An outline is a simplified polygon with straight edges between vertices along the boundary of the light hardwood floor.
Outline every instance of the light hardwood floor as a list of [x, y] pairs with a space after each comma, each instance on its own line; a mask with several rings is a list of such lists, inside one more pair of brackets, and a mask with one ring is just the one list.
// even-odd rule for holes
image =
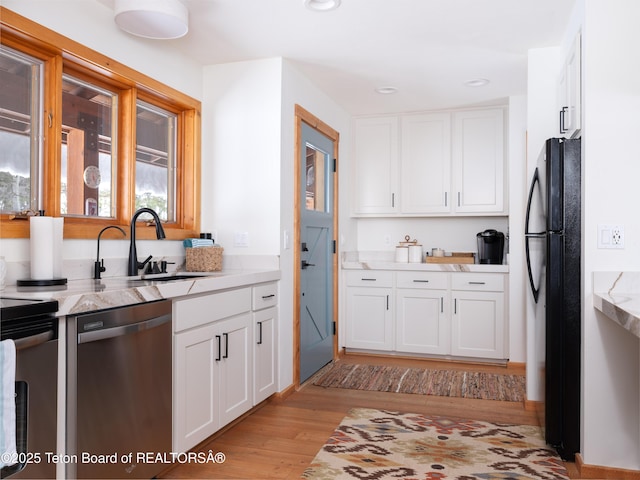
[[[317, 387], [308, 382], [284, 400], [271, 400], [220, 434], [200, 445], [196, 450], [206, 452], [223, 452], [226, 457], [225, 463], [216, 464], [188, 464], [180, 465], [166, 472], [161, 478], [182, 479], [298, 479], [350, 408], [357, 407], [382, 408], [408, 412], [520, 424], [538, 424], [535, 412], [524, 408], [523, 403], [492, 401], [393, 393], [371, 392]], [[481, 366], [418, 360], [380, 358], [357, 355], [343, 355], [339, 361], [353, 363], [391, 364], [432, 368], [453, 368], [516, 373], [524, 373], [524, 367]], [[577, 470], [571, 462], [567, 467], [571, 479], [578, 478]]]

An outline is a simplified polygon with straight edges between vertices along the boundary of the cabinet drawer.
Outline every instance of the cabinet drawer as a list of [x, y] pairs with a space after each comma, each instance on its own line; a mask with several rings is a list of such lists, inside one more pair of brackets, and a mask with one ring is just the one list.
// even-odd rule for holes
[[380, 287], [392, 287], [393, 283], [393, 272], [389, 271], [380, 271], [363, 270], [359, 271], [353, 271], [347, 272], [347, 286]]
[[399, 288], [437, 289], [448, 289], [448, 273], [428, 272], [397, 272], [396, 285]]
[[252, 306], [253, 310], [258, 310], [278, 305], [278, 299], [277, 295], [278, 291], [277, 283], [270, 283], [266, 284], [253, 287], [252, 300]]
[[243, 288], [241, 289], [233, 290], [180, 300], [175, 301], [173, 306], [174, 322], [174, 331], [180, 331], [202, 325], [225, 318], [240, 314], [251, 310], [251, 288]]
[[465, 273], [452, 274], [452, 290], [479, 291], [493, 291], [500, 292], [504, 291], [504, 274]]

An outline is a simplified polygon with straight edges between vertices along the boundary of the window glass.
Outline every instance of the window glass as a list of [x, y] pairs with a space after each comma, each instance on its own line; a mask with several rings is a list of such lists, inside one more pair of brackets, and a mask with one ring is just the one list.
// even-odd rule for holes
[[326, 172], [328, 166], [329, 156], [312, 145], [307, 144], [306, 149], [306, 193], [305, 197], [306, 209], [324, 212], [328, 212], [328, 207], [326, 195], [326, 184], [325, 180]]
[[7, 213], [38, 209], [39, 193], [38, 180], [41, 146], [41, 113], [42, 94], [41, 90], [42, 62], [1, 45], [0, 53], [0, 212]]
[[135, 198], [136, 209], [146, 207], [155, 210], [163, 221], [176, 222], [175, 208], [176, 170], [177, 115], [142, 101], [137, 101], [136, 128], [136, 166], [135, 181], [136, 185]]
[[115, 155], [117, 100], [117, 94], [65, 75], [63, 81], [61, 180], [61, 214], [66, 215], [73, 215], [97, 217], [113, 217], [115, 206], [115, 185], [113, 172], [115, 167]]

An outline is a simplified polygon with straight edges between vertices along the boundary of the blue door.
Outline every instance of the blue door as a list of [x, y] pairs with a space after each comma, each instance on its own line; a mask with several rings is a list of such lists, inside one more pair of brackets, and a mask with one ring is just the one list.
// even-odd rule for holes
[[301, 155], [301, 165], [300, 232], [300, 324], [300, 383], [304, 381], [333, 359], [333, 340], [334, 330], [333, 307], [333, 274], [334, 236], [333, 228], [334, 214], [333, 196], [334, 178], [333, 140], [306, 124], [302, 122]]

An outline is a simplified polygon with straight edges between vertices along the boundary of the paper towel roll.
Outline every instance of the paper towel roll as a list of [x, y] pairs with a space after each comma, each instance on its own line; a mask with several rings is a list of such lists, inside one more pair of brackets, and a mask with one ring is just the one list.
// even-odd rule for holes
[[52, 254], [53, 256], [53, 279], [63, 278], [62, 265], [63, 267], [63, 239], [64, 217], [56, 217], [52, 218], [53, 226], [52, 236], [53, 240], [52, 244], [53, 250]]
[[[53, 221], [52, 217], [38, 216], [32, 216], [30, 219], [30, 265], [31, 279], [36, 280], [50, 280], [54, 278], [53, 271], [53, 263], [54, 251], [52, 238], [53, 236]], [[56, 253], [61, 254], [61, 252]]]

